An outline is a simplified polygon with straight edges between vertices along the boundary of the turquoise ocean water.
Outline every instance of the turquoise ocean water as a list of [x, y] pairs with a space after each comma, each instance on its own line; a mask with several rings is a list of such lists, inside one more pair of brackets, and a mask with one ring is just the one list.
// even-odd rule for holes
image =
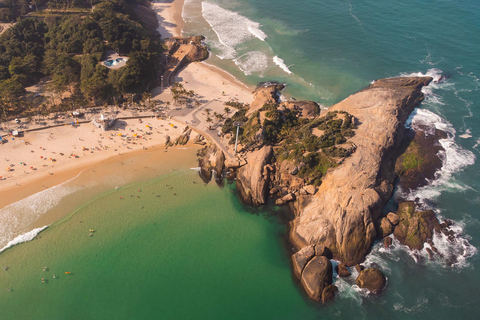
[[[410, 125], [442, 128], [450, 135], [441, 141], [445, 149], [442, 169], [428, 186], [404, 197], [418, 198], [424, 207], [433, 208], [439, 217], [453, 219], [458, 236], [453, 244], [438, 236], [433, 241], [446, 256], [454, 253], [457, 260], [427, 261], [425, 252], [412, 252], [397, 243], [389, 251], [375, 245], [365, 264], [369, 266], [379, 266], [388, 278], [388, 288], [381, 296], [367, 296], [354, 285], [354, 279], [335, 280], [340, 291], [335, 302], [324, 306], [309, 302], [292, 276], [282, 214], [274, 209], [252, 210], [239, 204], [232, 184], [221, 188], [201, 183], [196, 172], [184, 166], [175, 171], [108, 191], [89, 199], [68, 215], [39, 234], [40, 238], [16, 246], [0, 254], [0, 266], [9, 265], [8, 271], [0, 270], [0, 319], [370, 319], [477, 319], [479, 310], [480, 262], [477, 250], [480, 246], [480, 172], [478, 162], [480, 150], [480, 83], [480, 2], [474, 0], [458, 1], [402, 1], [248, 0], [185, 0], [185, 34], [205, 34], [212, 53], [211, 63], [223, 68], [247, 84], [273, 80], [288, 83], [284, 96], [315, 100], [328, 107], [364, 87], [374, 79], [411, 74], [445, 76], [448, 80], [425, 87], [426, 99], [412, 117]], [[95, 229], [93, 236], [88, 237], [89, 229]]]

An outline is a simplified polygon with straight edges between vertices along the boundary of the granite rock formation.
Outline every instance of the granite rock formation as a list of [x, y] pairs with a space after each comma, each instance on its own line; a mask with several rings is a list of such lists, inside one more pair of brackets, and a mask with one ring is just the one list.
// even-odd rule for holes
[[285, 88], [285, 84], [273, 83], [266, 83], [258, 86], [253, 92], [253, 101], [250, 105], [247, 115], [249, 115], [262, 108], [265, 104], [273, 102], [279, 102], [279, 93]]
[[203, 181], [207, 183], [211, 181], [214, 172], [218, 183], [222, 178], [222, 174], [225, 166], [225, 156], [223, 152], [215, 145], [207, 146], [197, 152], [197, 156], [199, 157], [199, 165], [200, 169], [199, 174]]
[[356, 280], [356, 284], [361, 288], [367, 289], [372, 293], [377, 294], [381, 292], [386, 286], [386, 278], [380, 270], [376, 268], [370, 268], [361, 271], [358, 276]]
[[351, 140], [357, 147], [356, 151], [339, 166], [327, 174], [315, 195], [308, 201], [298, 202], [295, 208], [295, 219], [291, 222], [290, 241], [299, 249], [312, 244], [320, 244], [330, 248], [337, 259], [349, 266], [362, 262], [369, 251], [377, 235], [375, 228], [374, 221], [380, 217], [382, 209], [392, 194], [395, 177], [394, 168], [395, 162], [400, 153], [399, 149], [406, 132], [404, 124], [411, 112], [424, 98], [420, 88], [429, 84], [432, 78], [426, 77], [408, 77], [404, 78], [393, 78], [378, 80], [364, 90], [352, 95], [328, 110], [344, 110], [359, 120], [355, 136]]
[[447, 138], [446, 133], [437, 129], [421, 128], [412, 134], [414, 134], [413, 140], [408, 138], [410, 142], [405, 152], [398, 158], [394, 169], [399, 177], [399, 184], [402, 189], [407, 190], [412, 190], [426, 185], [427, 183], [435, 178], [435, 173], [442, 167], [442, 160], [439, 156], [439, 152], [444, 150], [438, 140]]
[[273, 148], [270, 146], [265, 146], [260, 149], [252, 152], [248, 154], [245, 165], [238, 169], [237, 176], [237, 186], [241, 198], [245, 203], [252, 204], [256, 206], [262, 205], [266, 203], [267, 194], [270, 177], [271, 166], [268, 166], [273, 156]]
[[406, 245], [411, 249], [421, 250], [426, 242], [433, 239], [434, 232], [442, 232], [442, 228], [435, 214], [432, 210], [420, 211], [415, 211], [415, 204], [412, 202], [405, 202], [400, 204], [397, 213], [400, 219], [399, 223], [395, 228], [394, 235], [401, 243]]
[[325, 302], [332, 299], [336, 288], [331, 287], [333, 270], [332, 265], [328, 257], [328, 249], [322, 246], [316, 246], [312, 245], [304, 248], [292, 256], [293, 267], [295, 275], [299, 278], [309, 297], [314, 300]]

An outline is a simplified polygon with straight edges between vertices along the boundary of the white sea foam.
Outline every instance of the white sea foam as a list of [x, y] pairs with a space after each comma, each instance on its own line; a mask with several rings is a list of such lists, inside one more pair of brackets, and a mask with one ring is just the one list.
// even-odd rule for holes
[[[451, 124], [440, 116], [428, 110], [416, 108], [405, 124], [415, 130], [425, 130], [427, 134], [432, 134], [434, 128], [446, 132], [448, 136], [444, 139], [440, 139], [439, 142], [444, 150], [439, 152], [439, 156], [442, 160], [442, 167], [435, 175], [434, 179], [430, 184], [415, 191], [409, 194], [401, 194], [406, 198], [410, 200], [419, 199], [421, 203], [425, 200], [430, 200], [438, 196], [444, 190], [458, 190], [462, 191], [469, 187], [459, 183], [453, 178], [453, 174], [460, 171], [465, 167], [475, 163], [476, 158], [473, 152], [464, 149], [455, 143], [455, 136], [456, 132]], [[403, 192], [400, 189], [399, 193]]]
[[[268, 66], [268, 58], [266, 54], [258, 50], [245, 52], [246, 47], [245, 42], [254, 40], [258, 40], [265, 42], [267, 35], [262, 31], [259, 23], [251, 20], [233, 11], [227, 10], [215, 4], [208, 2], [202, 2], [202, 15], [211, 27], [217, 36], [218, 40], [208, 39], [208, 41], [212, 47], [221, 52], [216, 55], [221, 59], [229, 59], [234, 61], [239, 68], [243, 71], [245, 75], [250, 75], [256, 73], [262, 77]], [[238, 54], [237, 49], [244, 52]]]
[[258, 73], [262, 77], [268, 66], [268, 59], [267, 55], [260, 51], [251, 51], [239, 57], [234, 60], [235, 64], [243, 71], [245, 75], [250, 75], [253, 73]]
[[[268, 37], [267, 36], [262, 30], [257, 27], [248, 26], [248, 31], [257, 38], [262, 41], [266, 41], [264, 40]], [[256, 24], [259, 26], [259, 25], [257, 22]]]
[[471, 131], [470, 129], [466, 129], [465, 133], [464, 133], [461, 135], [458, 136], [463, 139], [467, 139], [472, 137]]
[[425, 96], [425, 100], [422, 104], [429, 105], [443, 105], [445, 104], [440, 96], [434, 93], [434, 89], [446, 89], [449, 87], [453, 87], [452, 83], [446, 81], [442, 81], [443, 79], [443, 71], [439, 69], [435, 68], [431, 68], [424, 73], [420, 72], [412, 73], [401, 73], [400, 76], [409, 77], [432, 77], [433, 81], [429, 85], [422, 88], [422, 92]]
[[415, 313], [419, 311], [423, 311], [428, 303], [430, 301], [426, 298], [424, 297], [419, 297], [418, 299], [417, 297], [417, 302], [414, 306], [410, 307], [405, 306], [401, 303], [395, 303], [393, 308], [397, 311], [401, 311], [408, 314]]
[[354, 18], [362, 29], [363, 29], [363, 25], [359, 18], [355, 15], [353, 14], [353, 10], [352, 5], [349, 1], [349, 11], [350, 15]]
[[282, 59], [277, 56], [276, 55], [273, 59], [273, 62], [277, 65], [284, 71], [289, 74], [292, 74], [288, 67], [285, 63], [283, 59]]
[[4, 247], [0, 249], [0, 253], [6, 250], [7, 249], [12, 247], [18, 244], [30, 241], [34, 239], [39, 233], [48, 227], [49, 226], [45, 226], [43, 227], [37, 228], [30, 231], [24, 234], [18, 236], [12, 240], [7, 243]]
[[189, 6], [193, 3], [193, 0], [184, 0], [184, 3], [182, 9], [182, 20], [186, 22], [192, 21], [194, 17], [191, 17], [190, 12], [190, 10], [188, 10]]
[[[458, 182], [454, 177], [454, 173], [461, 171], [467, 166], [475, 164], [475, 156], [471, 151], [463, 149], [455, 143], [455, 136], [456, 132], [451, 123], [429, 110], [416, 108], [405, 125], [416, 130], [422, 129], [428, 134], [433, 134], [435, 128], [447, 132], [447, 138], [438, 140], [444, 150], [439, 155], [442, 160], [442, 167], [436, 174], [434, 179], [428, 185], [410, 193], [398, 189], [397, 194], [401, 194], [402, 198], [413, 200], [417, 199], [421, 209], [430, 209], [430, 200], [439, 196], [443, 190], [456, 191], [463, 191], [471, 187]], [[390, 261], [398, 261], [401, 251], [407, 252], [416, 263], [432, 263], [447, 267], [462, 268], [469, 266], [468, 259], [477, 253], [477, 249], [469, 243], [469, 236], [463, 234], [463, 228], [462, 223], [455, 222], [450, 228], [455, 234], [454, 239], [450, 239], [442, 233], [435, 233], [432, 240], [436, 249], [440, 252], [441, 256], [435, 254], [435, 260], [430, 262], [426, 248], [431, 248], [427, 243], [423, 250], [411, 250], [393, 237], [393, 244], [387, 250], [381, 243], [376, 245], [367, 257], [365, 262], [367, 266], [378, 265], [380, 269], [389, 271], [388, 265]], [[414, 74], [418, 76], [434, 76], [439, 79], [434, 71], [429, 74]], [[435, 209], [438, 218], [442, 221], [439, 210]], [[433, 95], [433, 90], [427, 89], [426, 94]], [[400, 304], [397, 308], [404, 308]]]
[[224, 9], [217, 5], [207, 2], [202, 2], [202, 15], [212, 28], [217, 35], [220, 42], [228, 47], [234, 47], [242, 43], [255, 37], [265, 42], [267, 36], [260, 28], [260, 24], [249, 19], [235, 12]]
[[79, 188], [64, 186], [68, 181], [61, 184], [32, 195], [19, 201], [9, 205], [0, 210], [0, 246], [4, 245], [16, 237], [19, 233], [24, 232], [26, 227], [30, 225], [60, 202], [62, 198], [77, 191]]

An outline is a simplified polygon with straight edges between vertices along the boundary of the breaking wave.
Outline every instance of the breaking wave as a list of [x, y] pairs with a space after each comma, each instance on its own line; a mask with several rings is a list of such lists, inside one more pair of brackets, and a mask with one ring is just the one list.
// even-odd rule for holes
[[62, 198], [77, 191], [78, 187], [67, 187], [63, 185], [69, 181], [37, 193], [7, 206], [0, 210], [0, 246], [5, 245], [14, 239], [19, 234], [26, 231], [25, 228], [33, 223], [52, 208], [58, 205]]
[[439, 152], [439, 156], [442, 160], [442, 168], [435, 174], [435, 178], [427, 186], [420, 188], [409, 194], [401, 193], [405, 198], [409, 200], [419, 199], [422, 204], [425, 200], [435, 198], [444, 190], [464, 190], [468, 187], [455, 181], [453, 174], [460, 171], [465, 167], [474, 164], [476, 159], [474, 153], [461, 147], [455, 143], [455, 139], [456, 131], [450, 123], [440, 116], [428, 110], [417, 108], [406, 122], [406, 126], [410, 127], [415, 130], [424, 130], [428, 134], [433, 134], [433, 130], [438, 129], [448, 134], [447, 138], [438, 140], [444, 150]]
[[36, 238], [36, 237], [41, 231], [45, 230], [48, 226], [44, 226], [44, 227], [37, 228], [30, 231], [24, 234], [18, 236], [12, 240], [7, 243], [4, 247], [0, 249], [0, 253], [18, 244], [30, 241]]
[[[292, 74], [288, 67], [280, 57], [274, 56], [271, 47], [266, 43], [267, 35], [261, 28], [260, 24], [245, 17], [236, 12], [225, 9], [215, 4], [208, 2], [201, 2], [202, 15], [215, 33], [219, 41], [207, 38], [207, 42], [217, 51], [216, 55], [221, 59], [233, 60], [240, 70], [246, 75], [250, 75], [254, 74], [263, 77], [268, 67], [276, 65], [288, 74]], [[269, 63], [273, 57], [273, 64]]]
[[207, 2], [202, 2], [202, 15], [212, 28], [217, 35], [220, 42], [227, 47], [234, 48], [238, 45], [248, 40], [256, 38], [264, 42], [267, 37], [265, 33], [260, 28], [260, 24], [249, 19], [235, 12], [224, 9], [217, 5]]
[[292, 74], [288, 67], [285, 63], [283, 59], [282, 59], [277, 56], [276, 55], [273, 59], [274, 63], [279, 66], [282, 70], [289, 74]]
[[259, 73], [262, 77], [268, 66], [268, 59], [267, 55], [260, 51], [251, 51], [239, 57], [234, 60], [235, 64], [243, 71], [245, 75], [250, 75], [254, 73]]

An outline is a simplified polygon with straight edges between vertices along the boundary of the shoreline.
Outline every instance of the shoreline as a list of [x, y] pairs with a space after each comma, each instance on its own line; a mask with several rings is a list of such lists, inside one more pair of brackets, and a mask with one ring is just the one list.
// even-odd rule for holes
[[160, 34], [163, 39], [173, 37], [181, 37], [184, 26], [182, 15], [183, 7], [185, 0], [174, 0], [170, 2], [164, 2], [161, 0], [153, 0], [151, 4], [152, 10], [156, 13], [158, 22], [158, 26], [157, 30]]
[[[183, 124], [187, 124], [197, 133], [205, 135], [210, 142], [219, 145], [230, 158], [229, 146], [217, 136], [215, 130], [208, 130], [206, 109], [222, 114], [226, 113], [224, 102], [233, 101], [251, 104], [253, 88], [246, 85], [224, 70], [207, 62], [189, 64], [178, 73], [175, 81], [182, 82], [187, 89], [195, 91], [204, 100], [200, 108], [170, 108], [171, 120], [160, 120], [156, 118], [145, 118], [143, 125], [136, 119], [121, 120], [122, 126], [113, 131], [102, 131], [87, 123], [74, 126], [66, 125], [26, 133], [26, 137], [11, 139], [0, 148], [5, 151], [0, 168], [0, 192], [2, 196], [0, 200], [0, 210], [31, 196], [73, 180], [79, 180], [78, 176], [93, 171], [104, 163], [121, 163], [123, 158], [133, 158], [149, 152], [162, 153], [167, 134], [173, 140], [180, 135]], [[184, 0], [175, 0], [170, 3], [151, 3], [158, 17], [160, 30], [162, 20], [174, 26], [170, 31], [175, 35], [180, 35], [183, 27], [182, 11]], [[65, 216], [65, 214], [48, 214], [37, 220], [29, 227], [41, 227]], [[161, 91], [156, 87], [152, 92], [153, 99], [165, 102], [172, 102], [170, 90]], [[169, 127], [172, 122], [177, 124], [175, 128]], [[171, 160], [171, 155], [160, 158]], [[137, 134], [143, 138], [134, 138], [133, 134]], [[188, 148], [192, 148], [192, 144], [188, 143]], [[146, 123], [150, 128], [145, 130]], [[145, 132], [149, 130], [150, 136]]]
[[103, 131], [88, 123], [73, 126], [67, 125], [35, 131], [27, 132], [24, 137], [13, 139], [9, 137], [8, 142], [1, 146], [5, 153], [0, 161], [1, 165], [0, 174], [2, 178], [0, 182], [0, 193], [11, 195], [2, 197], [0, 201], [0, 208], [12, 203], [11, 199], [21, 200], [21, 198], [48, 188], [52, 184], [62, 183], [70, 179], [78, 173], [79, 169], [95, 164], [115, 156], [137, 151], [146, 151], [150, 148], [165, 143], [167, 135], [174, 139], [180, 135], [183, 126], [178, 124], [174, 127], [170, 126], [174, 120], [160, 120], [156, 118], [144, 118], [143, 120], [137, 119], [119, 120], [114, 130]]

